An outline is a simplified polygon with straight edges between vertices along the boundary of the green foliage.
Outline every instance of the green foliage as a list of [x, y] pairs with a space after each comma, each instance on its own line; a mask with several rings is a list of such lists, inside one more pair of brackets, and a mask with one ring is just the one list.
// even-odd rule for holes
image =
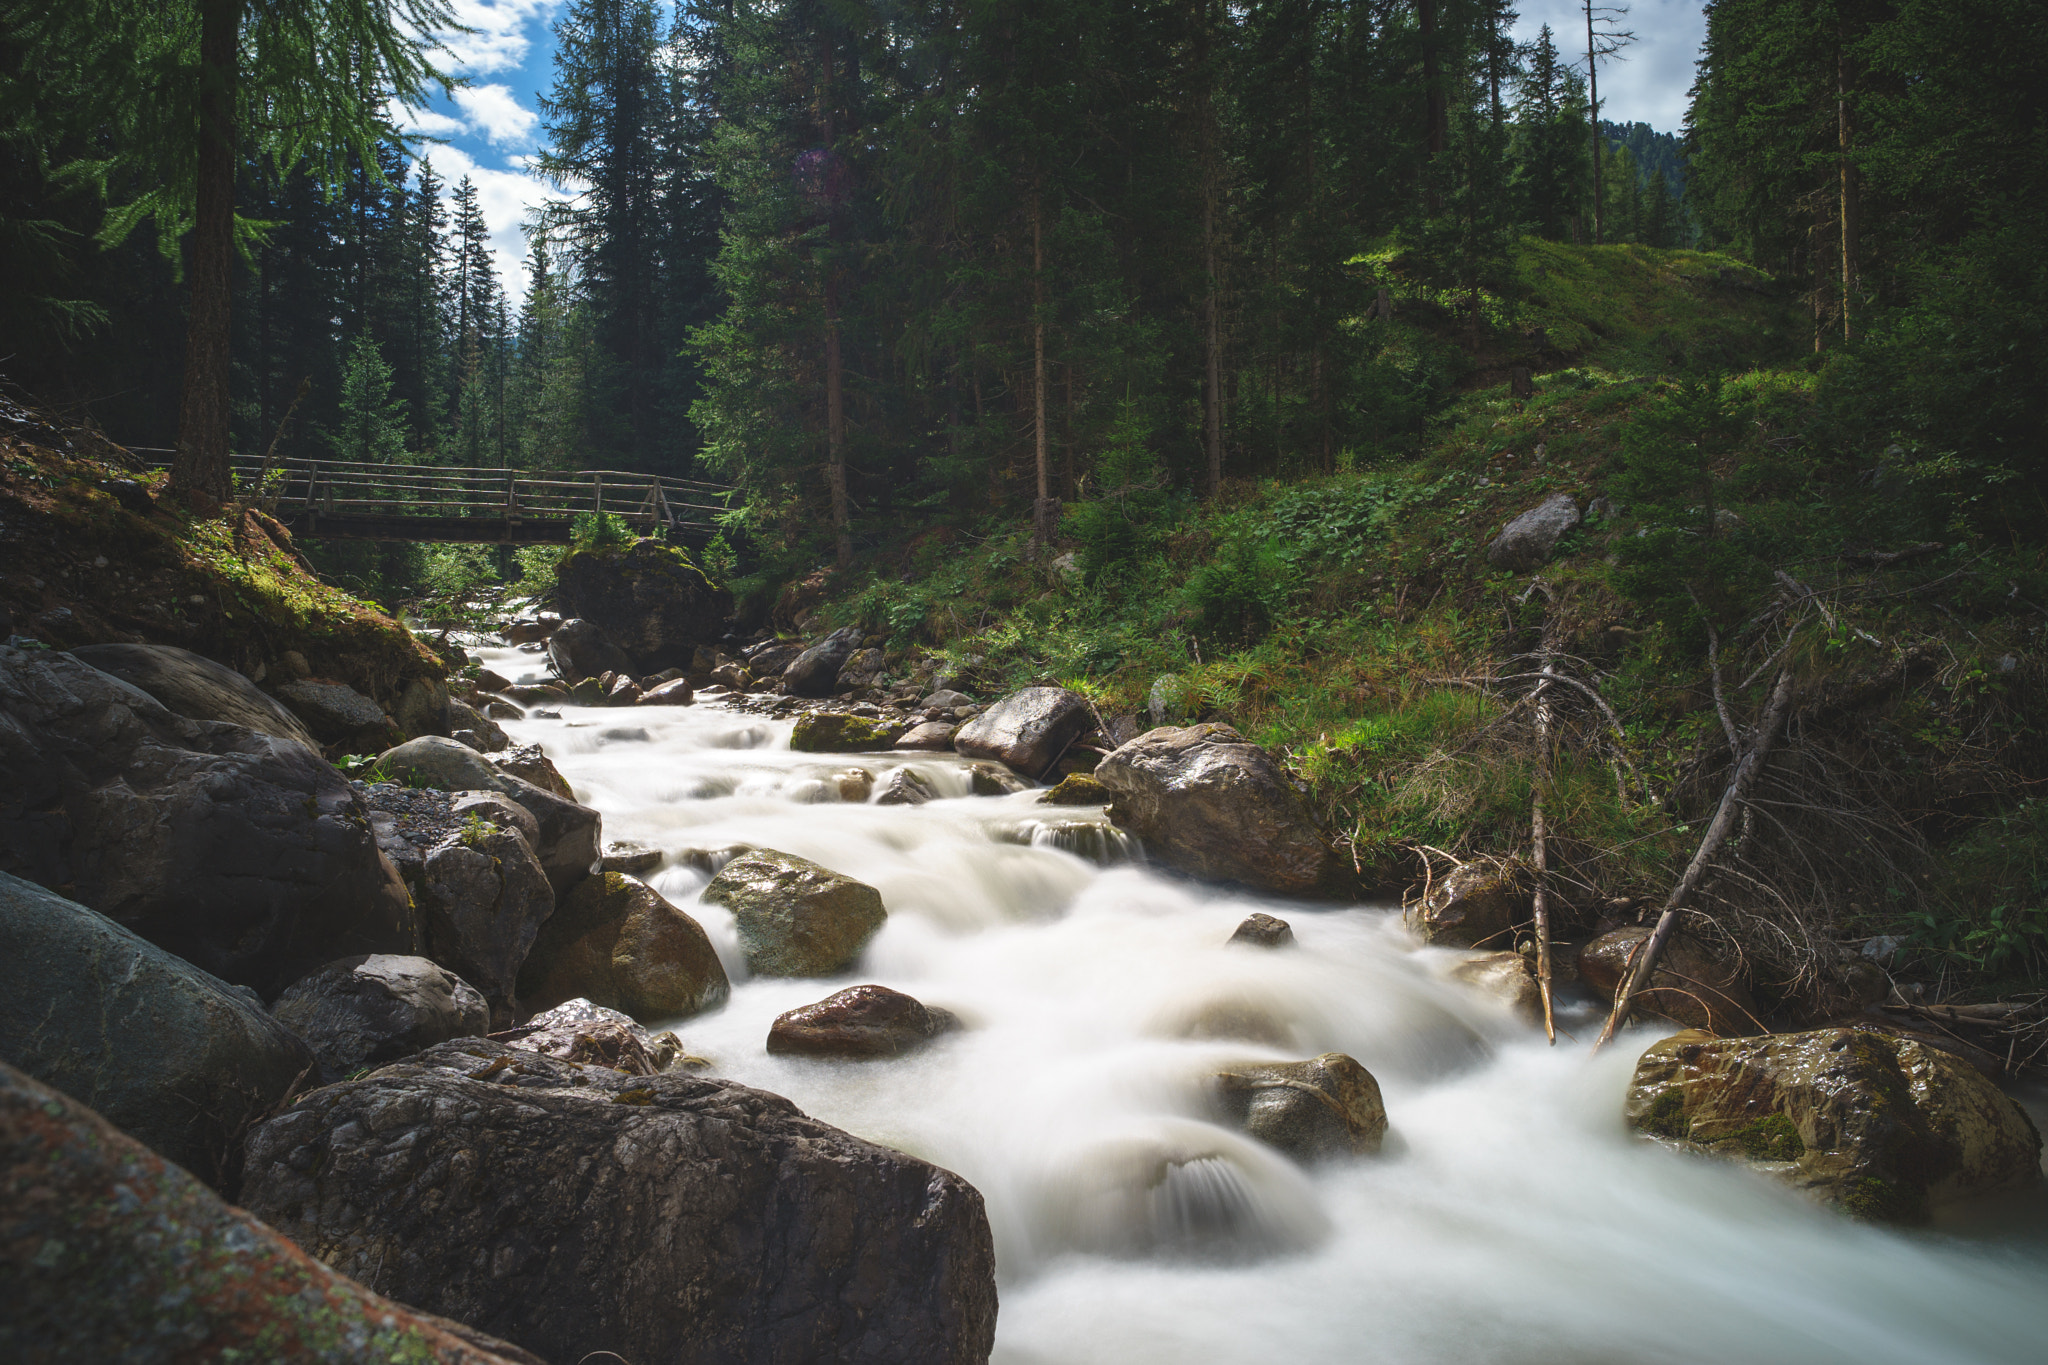
[[392, 373], [373, 337], [361, 332], [351, 345], [342, 380], [338, 418], [335, 428], [324, 434], [335, 459], [392, 464], [405, 462], [405, 403], [392, 397]]
[[621, 549], [632, 544], [638, 537], [624, 517], [613, 513], [588, 512], [576, 515], [571, 524], [571, 552]]
[[1210, 561], [1197, 567], [1189, 576], [1184, 594], [1202, 636], [1227, 646], [1254, 645], [1267, 634], [1286, 609], [1294, 584], [1293, 567], [1277, 545], [1248, 538], [1231, 539]]
[[2030, 797], [1982, 822], [1951, 851], [1948, 861], [1954, 879], [1945, 896], [1928, 902], [1910, 914], [1909, 946], [1941, 960], [1995, 976], [2038, 980], [2048, 973], [2048, 801]]

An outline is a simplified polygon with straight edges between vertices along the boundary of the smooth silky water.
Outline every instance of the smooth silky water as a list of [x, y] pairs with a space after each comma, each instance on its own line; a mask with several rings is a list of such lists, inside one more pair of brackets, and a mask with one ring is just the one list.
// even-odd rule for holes
[[[1390, 909], [1273, 904], [1154, 874], [1095, 810], [1037, 806], [1032, 793], [977, 799], [955, 758], [793, 753], [787, 723], [703, 703], [688, 708], [562, 709], [564, 719], [507, 723], [518, 742], [538, 741], [615, 838], [665, 851], [649, 882], [705, 925], [735, 985], [729, 1005], [709, 1015], [667, 1022], [716, 1074], [787, 1096], [814, 1117], [961, 1173], [984, 1194], [998, 1250], [1001, 1302], [996, 1360], [1004, 1365], [1252, 1365], [1267, 1362], [1803, 1362], [2037, 1362], [2048, 1359], [2048, 1205], [2031, 1198], [1932, 1230], [1902, 1232], [1852, 1224], [1748, 1172], [1633, 1141], [1619, 1122], [1625, 1085], [1647, 1032], [1593, 1060], [1585, 1048], [1598, 1022], [1584, 1007], [1563, 1020], [1579, 1037], [1552, 1050], [1491, 1001], [1444, 978], [1455, 955], [1414, 946]], [[856, 972], [836, 981], [748, 979], [729, 913], [697, 901], [720, 852], [738, 844], [792, 852], [879, 888], [890, 915]], [[1348, 1052], [1378, 1077], [1392, 1122], [1384, 1154], [1305, 1169], [1212, 1120], [1203, 1078], [1231, 1062], [1303, 1057]], [[770, 1057], [764, 1042], [774, 1016], [857, 982], [879, 982], [958, 1013], [967, 1028], [904, 1060], [861, 1062]], [[842, 802], [833, 774], [858, 766], [880, 781], [906, 762], [922, 770], [942, 798], [918, 808]], [[1256, 909], [1288, 919], [1299, 946], [1276, 952], [1225, 945], [1236, 923]], [[483, 659], [508, 677], [533, 673], [534, 656], [492, 648]]]

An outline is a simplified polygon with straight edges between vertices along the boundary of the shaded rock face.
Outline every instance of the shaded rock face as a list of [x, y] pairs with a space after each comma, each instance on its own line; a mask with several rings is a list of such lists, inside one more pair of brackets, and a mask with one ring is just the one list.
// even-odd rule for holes
[[1541, 1025], [1543, 1017], [1541, 991], [1529, 960], [1518, 952], [1502, 951], [1474, 956], [1453, 966], [1448, 973], [1451, 979], [1467, 985], [1507, 1005], [1523, 1023]]
[[[1741, 1035], [1762, 1030], [1761, 1008], [1753, 998], [1740, 965], [1722, 961], [1682, 934], [1673, 936], [1661, 955], [1652, 982], [1634, 996], [1634, 1010], [1723, 1035]], [[1610, 1003], [1630, 962], [1652, 932], [1650, 928], [1632, 926], [1611, 931], [1588, 942], [1578, 953], [1577, 968], [1582, 982]]]
[[482, 790], [455, 793], [450, 803], [450, 818], [465, 824], [473, 817], [520, 834], [531, 849], [540, 843], [539, 824], [532, 814], [505, 795], [495, 791]]
[[1262, 913], [1255, 913], [1240, 923], [1230, 938], [1229, 943], [1262, 948], [1278, 948], [1292, 945], [1295, 941], [1291, 926], [1284, 920]]
[[469, 748], [485, 753], [500, 752], [510, 747], [510, 739], [492, 718], [461, 700], [451, 699], [447, 705], [449, 737]]
[[92, 1105], [113, 1123], [213, 1185], [228, 1187], [238, 1171], [240, 1130], [280, 1100], [314, 1063], [301, 1040], [267, 1015], [252, 997], [151, 944], [107, 918], [30, 883], [0, 873], [0, 1057], [34, 1078]]
[[893, 747], [898, 749], [932, 751], [944, 751], [952, 749], [957, 726], [949, 722], [925, 721], [915, 725], [896, 740]]
[[1625, 1106], [1629, 1125], [1648, 1136], [1738, 1160], [1853, 1215], [1883, 1221], [1914, 1222], [1948, 1201], [2031, 1188], [2040, 1182], [2041, 1139], [2024, 1110], [1965, 1062], [1912, 1040], [1872, 1030], [1846, 1028], [1722, 1040], [1691, 1030], [1654, 1044], [1639, 1060]]
[[85, 1106], [8, 1066], [0, 1064], [0, 1206], [7, 1236], [0, 1238], [0, 1284], [7, 1286], [6, 1308], [0, 1315], [0, 1357], [20, 1365], [69, 1365], [73, 1362], [146, 1362], [151, 1365], [200, 1360], [322, 1361], [342, 1365], [380, 1365], [399, 1360], [440, 1365], [542, 1365], [537, 1356], [382, 1297], [320, 1263]]
[[589, 877], [572, 889], [540, 930], [519, 976], [519, 995], [527, 1008], [546, 1008], [577, 996], [639, 1018], [671, 1018], [695, 1014], [725, 1002], [730, 984], [706, 933], [699, 924], [641, 881], [615, 871]]
[[791, 748], [797, 751], [835, 753], [886, 750], [905, 732], [905, 725], [898, 719], [859, 716], [840, 712], [811, 712], [799, 718], [792, 733]]
[[482, 991], [495, 1016], [508, 1018], [519, 973], [543, 922], [553, 913], [556, 903], [545, 872], [524, 838], [515, 832], [482, 823], [453, 836], [429, 851], [424, 861], [421, 895], [427, 953]]
[[1557, 493], [1511, 520], [1487, 549], [1487, 559], [1494, 568], [1517, 572], [1533, 571], [1548, 562], [1559, 540], [1581, 522], [1581, 514], [1576, 502], [1569, 494]]
[[879, 805], [921, 805], [937, 798], [937, 793], [926, 778], [914, 769], [906, 767], [895, 769], [884, 782], [874, 802]]
[[766, 1049], [772, 1054], [865, 1059], [897, 1056], [921, 1047], [958, 1024], [949, 1011], [930, 1009], [909, 995], [875, 984], [850, 987], [818, 1002], [783, 1013], [772, 1023]]
[[334, 1083], [367, 1066], [384, 1064], [452, 1038], [482, 1035], [489, 1027], [489, 1012], [483, 995], [453, 973], [423, 957], [380, 954], [339, 959], [288, 987], [271, 1009], [275, 1019], [305, 1042], [320, 1063], [319, 1084]]
[[523, 746], [516, 746], [493, 757], [493, 763], [502, 772], [521, 779], [567, 800], [575, 800], [573, 790], [536, 743]]
[[582, 619], [569, 619], [549, 637], [546, 646], [547, 657], [557, 676], [571, 685], [607, 673], [631, 672], [633, 667], [632, 659], [594, 622]]
[[521, 1027], [496, 1036], [518, 1049], [532, 1051], [563, 1061], [603, 1067], [629, 1075], [657, 1075], [681, 1059], [681, 1043], [671, 1030], [653, 1036], [625, 1013], [576, 997], [534, 1016]]
[[1461, 864], [1433, 883], [1425, 897], [1407, 909], [1405, 922], [1428, 943], [1441, 946], [1498, 948], [1512, 945], [1514, 925], [1528, 920], [1533, 913], [1532, 895], [1523, 885], [1520, 865], [1473, 861]]
[[873, 888], [794, 855], [764, 849], [749, 852], [725, 864], [702, 893], [704, 903], [726, 906], [736, 918], [741, 947], [752, 970], [762, 976], [801, 977], [832, 976], [851, 969], [869, 940], [887, 918], [880, 894]]
[[71, 651], [76, 657], [152, 696], [170, 710], [189, 719], [237, 724], [277, 738], [296, 741], [317, 752], [320, 743], [298, 717], [233, 669], [191, 651], [173, 646], [117, 643], [83, 646]]
[[954, 736], [954, 748], [962, 757], [998, 760], [1035, 779], [1045, 773], [1073, 740], [1094, 727], [1093, 711], [1084, 696], [1060, 687], [1034, 687], [1010, 694], [958, 728]]
[[427, 736], [406, 742], [380, 755], [376, 765], [396, 779], [450, 791], [486, 790], [499, 792], [533, 816], [539, 836], [532, 846], [555, 892], [562, 893], [589, 874], [600, 858], [601, 818], [597, 811], [515, 775], [514, 764], [531, 767], [535, 756], [517, 750], [511, 759], [496, 764], [453, 740]]
[[416, 922], [404, 885], [375, 842], [362, 801], [338, 772], [302, 746], [241, 727], [179, 718], [145, 694], [68, 655], [0, 648], [0, 870], [59, 890], [207, 971], [270, 996], [326, 961], [354, 953], [415, 951]]
[[557, 596], [567, 614], [595, 624], [645, 672], [690, 665], [695, 645], [720, 638], [734, 606], [730, 591], [715, 584], [678, 548], [647, 538], [621, 550], [587, 550], [570, 553], [559, 566]]
[[452, 739], [424, 735], [393, 747], [379, 754], [374, 766], [397, 782], [449, 791], [494, 789], [500, 770], [475, 750]]
[[1388, 1120], [1376, 1078], [1346, 1054], [1326, 1053], [1304, 1062], [1245, 1065], [1216, 1075], [1214, 1092], [1221, 1107], [1249, 1135], [1298, 1158], [1307, 1160], [1380, 1151]]
[[862, 636], [859, 627], [845, 627], [830, 634], [817, 644], [806, 649], [787, 664], [782, 673], [785, 692], [802, 697], [830, 697], [837, 688], [840, 669], [861, 645]]
[[981, 1363], [991, 1351], [996, 1312], [992, 1241], [979, 1194], [957, 1176], [805, 1118], [788, 1100], [731, 1083], [682, 1075], [628, 1076], [478, 1040], [445, 1044], [363, 1080], [322, 1090], [251, 1134], [244, 1199], [252, 1212], [337, 1269], [410, 1294], [416, 1305], [514, 1339], [555, 1361], [574, 1362], [602, 1350], [636, 1362], [832, 1361], [874, 1365]]
[[377, 703], [343, 683], [313, 679], [303, 679], [278, 684], [277, 696], [322, 743], [346, 744], [363, 750], [402, 738], [398, 728]]
[[1107, 805], [1113, 798], [1113, 793], [1091, 774], [1075, 773], [1062, 778], [1060, 782], [1037, 799], [1040, 804], [1071, 806]]
[[984, 762], [969, 765], [970, 791], [977, 796], [1002, 796], [1032, 789], [1032, 783], [1018, 776], [1000, 764]]
[[1093, 776], [1114, 795], [1108, 814], [1113, 822], [1137, 835], [1156, 858], [1191, 875], [1288, 895], [1344, 895], [1351, 889], [1352, 869], [1323, 834], [1279, 763], [1264, 748], [1248, 743], [1228, 725], [1206, 724], [1153, 730], [1112, 752], [1097, 768]]

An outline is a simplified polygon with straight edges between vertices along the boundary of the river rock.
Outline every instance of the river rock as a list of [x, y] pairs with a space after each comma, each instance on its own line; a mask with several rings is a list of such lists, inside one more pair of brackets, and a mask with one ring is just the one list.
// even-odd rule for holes
[[493, 756], [492, 762], [502, 772], [521, 779], [567, 800], [575, 800], [573, 789], [537, 743], [514, 748]]
[[425, 857], [421, 899], [426, 953], [480, 990], [497, 1018], [508, 1018], [521, 968], [543, 922], [555, 911], [555, 899], [546, 874], [526, 839], [514, 832], [480, 822], [435, 846]]
[[780, 677], [789, 664], [805, 651], [806, 646], [797, 641], [768, 640], [743, 652], [749, 671], [757, 678]]
[[377, 845], [362, 801], [344, 778], [305, 747], [239, 726], [178, 717], [148, 695], [67, 654], [0, 647], [0, 870], [64, 892], [208, 972], [271, 996], [326, 961], [353, 953], [414, 951], [417, 925], [404, 885]]
[[501, 630], [501, 634], [508, 644], [517, 645], [544, 642], [562, 623], [560, 617], [550, 616], [509, 621]]
[[84, 1105], [6, 1065], [0, 1065], [0, 1280], [7, 1292], [0, 1316], [0, 1358], [23, 1365], [116, 1362], [165, 1365], [191, 1361], [318, 1361], [341, 1365], [385, 1365], [396, 1360], [436, 1365], [542, 1365], [523, 1350], [377, 1295], [325, 1266]]
[[639, 1018], [673, 1018], [692, 1015], [723, 1003], [729, 995], [728, 978], [702, 926], [641, 881], [622, 873], [608, 872], [587, 878], [570, 891], [540, 930], [519, 977], [519, 994], [526, 1007], [548, 1007], [577, 996]]
[[1035, 784], [1019, 776], [1000, 764], [980, 762], [970, 764], [968, 770], [970, 790], [976, 796], [1003, 796], [1033, 789]]
[[772, 1023], [766, 1046], [771, 1054], [864, 1059], [897, 1056], [921, 1047], [958, 1024], [949, 1011], [930, 1009], [909, 995], [873, 984], [850, 987], [815, 1003], [785, 1012]]
[[626, 1014], [582, 998], [570, 999], [531, 1017], [524, 1026], [493, 1035], [493, 1039], [564, 1061], [599, 1066], [630, 1075], [657, 1075], [683, 1060], [680, 1040], [672, 1030], [653, 1035]]
[[933, 751], [946, 751], [952, 749], [957, 728], [953, 723], [939, 721], [924, 721], [913, 726], [895, 741], [893, 747], [902, 750]]
[[510, 679], [489, 668], [481, 668], [476, 675], [475, 684], [480, 691], [486, 693], [500, 693], [512, 685]]
[[713, 583], [681, 547], [645, 538], [626, 547], [576, 550], [565, 556], [557, 570], [557, 598], [567, 614], [595, 624], [645, 672], [690, 665], [695, 646], [721, 638], [734, 605], [729, 590]]
[[862, 634], [858, 627], [845, 627], [830, 634], [795, 657], [782, 671], [783, 688], [788, 694], [801, 697], [830, 697], [837, 688], [840, 668], [860, 646]]
[[447, 705], [449, 738], [479, 752], [488, 753], [500, 752], [510, 747], [510, 739], [499, 725], [487, 715], [459, 699], [451, 699]]
[[113, 643], [78, 647], [70, 652], [93, 666], [149, 694], [168, 709], [189, 719], [233, 723], [279, 738], [297, 741], [317, 753], [321, 744], [300, 719], [238, 672], [192, 651], [166, 645]]
[[1224, 1111], [1250, 1135], [1302, 1160], [1344, 1155], [1378, 1153], [1388, 1124], [1377, 1080], [1364, 1067], [1344, 1053], [1325, 1053], [1306, 1062], [1249, 1064], [1216, 1074], [1215, 1094]]
[[278, 684], [275, 693], [321, 743], [343, 745], [353, 751], [373, 750], [403, 738], [396, 724], [376, 702], [340, 682], [305, 678]]
[[1541, 991], [1530, 960], [1519, 952], [1501, 951], [1472, 956], [1453, 965], [1448, 972], [1450, 978], [1475, 989], [1507, 1005], [1523, 1023], [1540, 1026], [1543, 1018]]
[[537, 848], [541, 841], [538, 822], [531, 812], [500, 792], [484, 790], [459, 792], [453, 795], [450, 804], [450, 817], [465, 824], [473, 818], [518, 833], [531, 848]]
[[644, 690], [635, 704], [642, 706], [686, 706], [694, 703], [693, 687], [688, 677], [678, 677]]
[[510, 686], [503, 690], [503, 696], [524, 705], [536, 705], [566, 702], [570, 695], [565, 687], [549, 683], [527, 683]]
[[[1671, 938], [1660, 958], [1652, 983], [1635, 995], [1633, 1010], [1722, 1035], [1752, 1033], [1763, 1027], [1759, 1009], [1740, 965], [1722, 960], [1682, 933]], [[1596, 937], [1581, 948], [1576, 961], [1581, 981], [1610, 1003], [1632, 958], [1653, 930], [1630, 925]]]
[[1327, 839], [1281, 765], [1265, 749], [1244, 740], [1233, 728], [1214, 723], [1152, 730], [1112, 752], [1097, 768], [1093, 776], [1113, 793], [1110, 820], [1137, 835], [1156, 858], [1191, 875], [1288, 895], [1344, 895], [1354, 887], [1352, 868]]
[[1034, 687], [1015, 692], [994, 704], [955, 731], [954, 748], [962, 757], [998, 760], [1034, 779], [1046, 773], [1070, 743], [1094, 727], [1093, 709], [1084, 696], [1060, 687]]
[[851, 767], [827, 775], [824, 782], [836, 795], [839, 801], [846, 803], [865, 803], [874, 791], [876, 778], [865, 768]]
[[1255, 913], [1241, 922], [1231, 936], [1229, 943], [1269, 949], [1291, 946], [1295, 941], [1291, 925], [1282, 919], [1262, 913]]
[[231, 1185], [239, 1164], [239, 1137], [244, 1126], [278, 1102], [315, 1064], [304, 1043], [266, 1014], [251, 992], [232, 987], [102, 916], [31, 883], [0, 873], [0, 1059], [94, 1107], [110, 1121], [215, 1186]]
[[1559, 540], [1580, 523], [1581, 513], [1575, 499], [1567, 493], [1556, 493], [1510, 521], [1487, 549], [1487, 560], [1494, 568], [1516, 572], [1529, 572], [1539, 568], [1549, 560]]
[[394, 781], [408, 785], [430, 787], [449, 792], [478, 789], [495, 789], [501, 770], [475, 750], [452, 739], [436, 736], [422, 736], [392, 747], [379, 755], [372, 766]]
[[928, 710], [936, 710], [949, 713], [959, 708], [972, 706], [976, 703], [971, 696], [957, 690], [942, 688], [932, 692], [923, 699], [922, 705]]
[[602, 627], [587, 619], [573, 618], [565, 621], [547, 640], [546, 651], [549, 663], [558, 677], [571, 686], [606, 673], [630, 672], [634, 667], [632, 658], [613, 641]]
[[790, 1101], [734, 1083], [672, 1072], [648, 1078], [567, 1063], [481, 1039], [448, 1043], [361, 1080], [321, 1090], [251, 1134], [244, 1198], [251, 1211], [333, 1267], [376, 1286], [403, 1287], [419, 1306], [516, 1339], [559, 1363], [609, 1351], [630, 1362], [831, 1360], [859, 1365], [980, 1365], [992, 1349], [996, 1305], [992, 1241], [979, 1194], [959, 1177], [808, 1119]]
[[601, 818], [597, 811], [515, 775], [513, 764], [531, 765], [532, 757], [521, 754], [495, 764], [453, 740], [427, 736], [404, 743], [379, 756], [375, 765], [396, 780], [451, 791], [494, 790], [525, 809], [535, 819], [538, 836], [532, 847], [555, 893], [563, 893], [590, 873], [600, 860]]
[[1458, 865], [1443, 877], [1434, 881], [1426, 896], [1408, 908], [1405, 919], [1410, 929], [1430, 944], [1453, 947], [1512, 946], [1513, 927], [1531, 918], [1534, 905], [1519, 863], [1475, 860]]
[[893, 771], [883, 783], [874, 803], [880, 805], [921, 805], [938, 798], [937, 792], [923, 774], [912, 768], [902, 767]]
[[600, 871], [637, 875], [660, 868], [664, 856], [661, 850], [632, 841], [610, 841], [605, 844], [600, 863]]
[[793, 751], [830, 753], [869, 752], [889, 749], [906, 728], [901, 721], [890, 717], [868, 717], [839, 712], [811, 712], [799, 718], [793, 730], [790, 743]]
[[1063, 777], [1058, 784], [1045, 792], [1038, 799], [1039, 804], [1066, 806], [1107, 805], [1113, 798], [1113, 793], [1091, 774], [1074, 773]]
[[446, 682], [440, 679], [415, 678], [406, 685], [393, 706], [391, 714], [402, 736], [408, 738], [426, 734], [446, 735], [449, 728], [448, 722], [450, 697]]
[[2023, 1109], [1969, 1064], [1919, 1042], [1870, 1029], [1834, 1028], [1802, 1033], [1721, 1039], [1690, 1029], [1649, 1047], [1638, 1062], [1625, 1107], [1629, 1124], [1646, 1135], [1743, 1162], [1850, 1214], [1882, 1221], [1915, 1222], [1946, 1202], [2028, 1189], [2040, 1184], [2041, 1138]]
[[870, 938], [888, 917], [878, 890], [794, 855], [761, 848], [727, 862], [700, 895], [704, 903], [722, 905], [735, 915], [741, 947], [752, 970], [760, 976], [827, 977], [851, 970]]
[[340, 1081], [363, 1067], [380, 1065], [452, 1038], [483, 1035], [489, 1027], [489, 1010], [483, 995], [455, 974], [423, 957], [379, 954], [338, 959], [288, 987], [272, 1007], [273, 1018], [304, 1040], [320, 1063], [320, 1085]]

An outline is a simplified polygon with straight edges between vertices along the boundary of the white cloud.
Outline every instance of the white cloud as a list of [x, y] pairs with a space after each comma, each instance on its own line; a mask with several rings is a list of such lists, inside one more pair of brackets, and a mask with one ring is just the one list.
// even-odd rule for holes
[[453, 95], [454, 103], [462, 110], [467, 126], [495, 144], [532, 144], [538, 123], [538, 113], [522, 106], [510, 88], [502, 83], [457, 89]]
[[[1621, 123], [1642, 121], [1661, 131], [1678, 132], [1682, 125], [1699, 49], [1706, 32], [1700, 0], [1635, 0], [1631, 13], [1618, 18], [1613, 27], [1634, 31], [1638, 40], [1616, 57], [1601, 61], [1599, 73], [1604, 119]], [[1584, 70], [1585, 18], [1580, 0], [1520, 0], [1515, 36], [1520, 41], [1533, 41], [1541, 24], [1548, 23], [1561, 53]]]
[[449, 50], [445, 57], [453, 74], [485, 74], [496, 71], [517, 69], [524, 64], [534, 30], [560, 7], [563, 0], [453, 0], [451, 8], [457, 22], [473, 32], [438, 35]]
[[468, 125], [464, 120], [439, 112], [427, 109], [407, 109], [398, 111], [397, 123], [401, 131], [439, 138], [449, 137], [468, 131]]
[[527, 248], [523, 227], [532, 207], [567, 197], [522, 169], [504, 169], [482, 165], [460, 147], [440, 146], [429, 150], [437, 173], [444, 181], [451, 213], [454, 186], [467, 174], [477, 190], [478, 206], [489, 231], [494, 267], [515, 311], [526, 287], [523, 263]]

